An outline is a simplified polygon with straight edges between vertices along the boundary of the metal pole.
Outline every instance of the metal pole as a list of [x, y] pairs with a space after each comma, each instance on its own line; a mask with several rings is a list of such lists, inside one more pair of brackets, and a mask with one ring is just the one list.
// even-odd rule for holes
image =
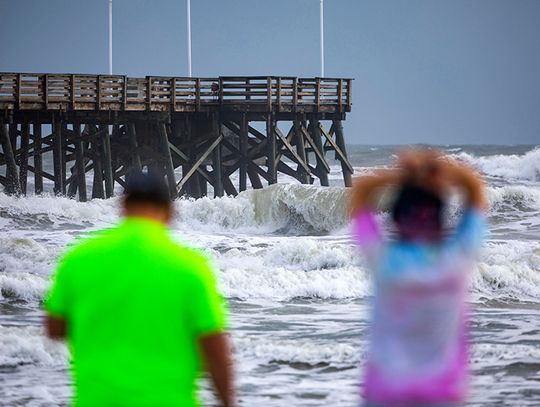
[[321, 77], [324, 77], [325, 73], [324, 58], [324, 0], [320, 0], [320, 57], [321, 73]]
[[187, 36], [188, 58], [188, 76], [192, 78], [192, 52], [191, 45], [192, 47], [191, 40], [191, 0], [187, 0]]
[[109, 39], [109, 74], [112, 75], [113, 58], [112, 41], [112, 20], [113, 4], [113, 0], [109, 0], [108, 2], [109, 6], [109, 21], [108, 19], [109, 27], [109, 31], [108, 35]]

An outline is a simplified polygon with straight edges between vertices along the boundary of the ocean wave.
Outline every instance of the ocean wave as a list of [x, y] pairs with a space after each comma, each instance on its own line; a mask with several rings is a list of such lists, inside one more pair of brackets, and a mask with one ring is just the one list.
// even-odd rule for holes
[[473, 274], [472, 285], [474, 292], [492, 298], [499, 298], [503, 297], [524, 300], [538, 301], [540, 297], [540, 243], [509, 241], [507, 242], [488, 242], [483, 248], [480, 259]]
[[0, 366], [4, 367], [28, 364], [43, 366], [59, 366], [67, 363], [68, 359], [68, 352], [65, 344], [55, 341], [49, 339], [44, 336], [42, 327], [30, 326], [23, 327], [5, 326], [0, 325]]
[[538, 147], [522, 155], [503, 155], [477, 156], [464, 152], [452, 155], [455, 157], [469, 163], [480, 171], [489, 176], [506, 179], [519, 180], [536, 181], [540, 181], [540, 149]]
[[304, 340], [300, 339], [295, 340], [271, 339], [257, 337], [244, 335], [233, 335], [233, 343], [235, 354], [241, 356], [242, 360], [255, 359], [258, 364], [270, 363], [311, 366], [329, 366], [341, 368], [346, 367], [355, 368], [361, 357], [360, 348], [344, 343], [318, 343], [308, 339]]
[[[175, 202], [176, 212], [174, 228], [181, 230], [218, 231], [229, 231], [262, 234], [275, 232], [288, 235], [304, 235], [333, 233], [346, 227], [348, 223], [346, 208], [347, 189], [342, 187], [326, 187], [292, 184], [278, 184], [259, 190], [250, 190], [242, 192], [236, 197], [189, 199], [180, 199]], [[94, 200], [84, 203], [65, 198], [48, 196], [21, 198], [13, 197], [0, 193], [0, 215], [3, 220], [9, 220], [12, 224], [3, 225], [4, 230], [11, 227], [30, 228], [64, 228], [68, 229], [93, 228], [112, 224], [118, 220], [119, 210], [118, 198], [107, 200]], [[520, 212], [540, 209], [540, 188], [533, 186], [513, 185], [498, 187], [488, 187], [488, 194], [493, 214], [511, 211]], [[387, 208], [392, 194], [386, 194], [380, 209]]]
[[249, 190], [241, 193], [236, 197], [226, 197], [219, 199], [204, 198], [196, 200], [180, 200], [176, 201], [178, 227], [182, 229], [186, 226], [207, 229], [243, 230], [249, 232], [268, 232], [277, 231], [308, 234], [315, 233], [326, 233], [343, 227], [347, 224], [346, 213], [345, 188], [312, 186], [289, 184], [277, 184], [260, 190]]

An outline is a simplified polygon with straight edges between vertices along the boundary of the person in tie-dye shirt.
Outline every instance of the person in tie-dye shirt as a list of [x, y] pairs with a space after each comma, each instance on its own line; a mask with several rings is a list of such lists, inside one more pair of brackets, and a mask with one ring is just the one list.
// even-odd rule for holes
[[[401, 153], [396, 167], [358, 178], [353, 187], [350, 202], [354, 237], [374, 275], [374, 292], [370, 344], [364, 374], [364, 398], [367, 406], [381, 407], [458, 406], [465, 400], [468, 386], [467, 298], [468, 278], [485, 233], [485, 219], [486, 199], [482, 180], [474, 171], [433, 151], [423, 150]], [[392, 238], [385, 239], [376, 216], [377, 202], [381, 192], [392, 186], [397, 194], [391, 210]], [[461, 192], [463, 207], [455, 230], [449, 230], [444, 220], [445, 208], [451, 194], [457, 191]]]

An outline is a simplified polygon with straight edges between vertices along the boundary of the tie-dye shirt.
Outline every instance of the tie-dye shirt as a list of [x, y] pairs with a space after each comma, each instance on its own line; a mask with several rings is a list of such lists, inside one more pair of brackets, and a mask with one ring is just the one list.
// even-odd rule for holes
[[412, 402], [423, 403], [458, 402], [464, 399], [468, 387], [467, 360], [467, 319], [466, 298], [469, 274], [485, 232], [485, 218], [479, 210], [469, 209], [463, 216], [455, 232], [438, 245], [399, 241], [385, 242], [374, 213], [370, 211], [361, 212], [354, 218], [353, 231], [357, 242], [364, 252], [367, 261], [374, 273], [374, 296], [370, 346], [364, 380], [364, 396], [369, 402], [382, 403], [401, 403]]

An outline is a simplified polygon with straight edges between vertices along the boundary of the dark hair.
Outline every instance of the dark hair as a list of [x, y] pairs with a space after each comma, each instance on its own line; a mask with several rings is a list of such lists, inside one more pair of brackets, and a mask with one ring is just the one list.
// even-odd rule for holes
[[392, 218], [396, 224], [409, 221], [419, 221], [428, 222], [438, 228], [442, 228], [442, 216], [444, 209], [444, 202], [437, 194], [425, 188], [416, 185], [408, 184], [404, 184], [400, 190], [392, 210]]
[[164, 179], [164, 178], [152, 173], [132, 172], [126, 176], [126, 185], [124, 191], [124, 201], [126, 204], [135, 203], [140, 203], [153, 204], [162, 206], [166, 206], [170, 205], [172, 201], [167, 184]]

